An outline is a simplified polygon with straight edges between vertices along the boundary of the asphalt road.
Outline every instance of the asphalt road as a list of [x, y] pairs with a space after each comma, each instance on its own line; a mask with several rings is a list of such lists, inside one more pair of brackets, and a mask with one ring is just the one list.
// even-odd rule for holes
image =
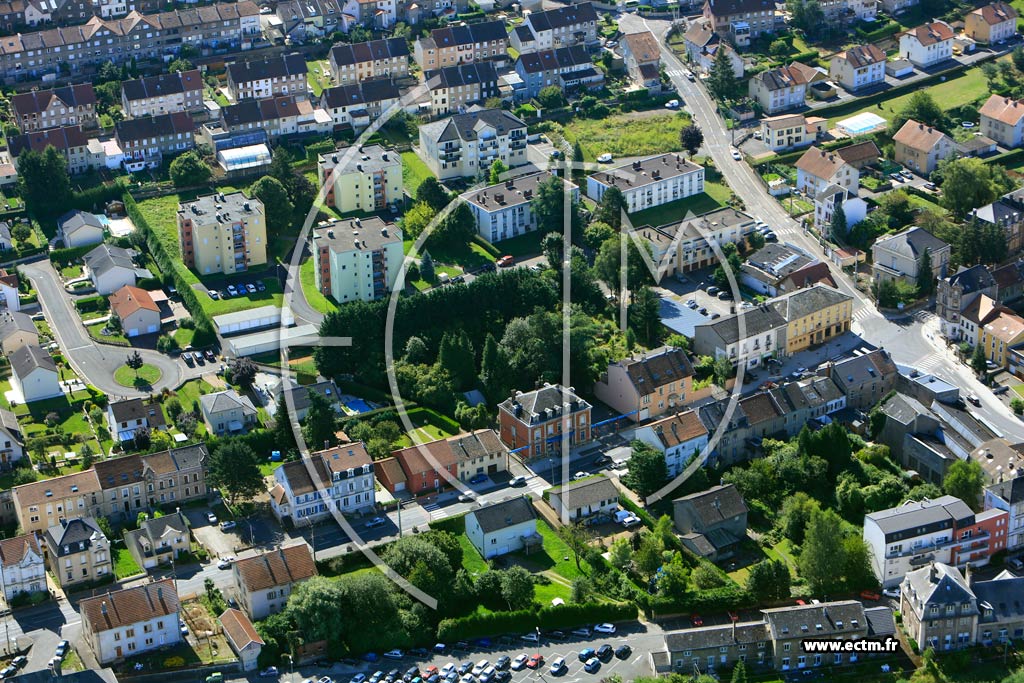
[[[138, 349], [145, 363], [155, 366], [161, 371], [161, 379], [153, 385], [152, 390], [140, 391], [116, 383], [113, 378], [115, 371], [124, 364], [129, 349], [98, 343], [89, 336], [62, 285], [59, 276], [47, 259], [20, 265], [20, 271], [30, 279], [38, 295], [39, 301], [50, 327], [64, 354], [79, 377], [109, 395], [124, 397], [147, 396], [156, 391], [179, 386], [188, 375], [186, 366], [178, 360], [152, 350]], [[203, 373], [193, 369], [195, 376]]]

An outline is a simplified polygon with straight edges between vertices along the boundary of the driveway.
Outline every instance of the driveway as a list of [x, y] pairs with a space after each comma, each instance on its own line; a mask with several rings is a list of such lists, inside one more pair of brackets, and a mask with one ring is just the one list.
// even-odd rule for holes
[[98, 343], [89, 336], [61, 283], [58, 274], [47, 259], [21, 265], [20, 271], [29, 278], [38, 295], [40, 304], [48, 322], [67, 360], [80, 378], [112, 397], [125, 397], [146, 396], [166, 388], [173, 389], [192, 376], [200, 376], [178, 360], [152, 350], [138, 349], [145, 363], [157, 367], [161, 373], [161, 377], [150, 390], [142, 391], [120, 385], [112, 378], [119, 367], [123, 366], [130, 349]]

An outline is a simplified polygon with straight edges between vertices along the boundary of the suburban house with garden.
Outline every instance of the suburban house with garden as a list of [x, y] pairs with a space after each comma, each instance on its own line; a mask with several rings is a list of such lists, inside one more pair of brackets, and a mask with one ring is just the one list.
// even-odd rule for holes
[[89, 277], [99, 295], [109, 295], [127, 285], [134, 286], [139, 278], [147, 278], [152, 277], [152, 273], [147, 270], [136, 265], [134, 259], [137, 255], [136, 251], [107, 244], [101, 244], [94, 249], [85, 254], [83, 258], [85, 275]]
[[[843, 232], [837, 235], [833, 235], [833, 240], [845, 236], [848, 230], [866, 217], [868, 206], [866, 201], [860, 198], [857, 190], [835, 185], [830, 185], [814, 195], [814, 224], [817, 229], [831, 233], [836, 227]], [[846, 224], [837, 226], [833, 225], [836, 214], [841, 207]]]
[[181, 618], [179, 597], [173, 579], [163, 579], [145, 585], [115, 591], [83, 600], [79, 603], [83, 638], [98, 662], [104, 665], [178, 644], [182, 637], [180, 630]]
[[792, 65], [776, 67], [756, 74], [749, 80], [748, 91], [750, 98], [758, 103], [766, 115], [773, 115], [790, 110], [803, 107], [806, 99], [808, 82], [805, 73]]
[[39, 332], [31, 318], [28, 314], [17, 311], [6, 310], [8, 311], [0, 311], [0, 347], [5, 355], [10, 356], [15, 350], [28, 345], [39, 345]]
[[472, 509], [465, 517], [465, 533], [475, 549], [486, 559], [541, 546], [542, 539], [537, 530], [537, 514], [530, 499], [524, 495], [503, 501], [488, 504]]
[[108, 431], [120, 441], [129, 441], [134, 439], [136, 431], [141, 428], [152, 430], [167, 430], [167, 425], [162, 406], [157, 402], [140, 398], [132, 398], [108, 402], [106, 414]]
[[161, 326], [161, 310], [148, 291], [131, 285], [125, 285], [108, 297], [111, 313], [119, 321], [123, 334], [129, 338], [159, 333]]
[[918, 68], [926, 69], [947, 60], [952, 59], [952, 51], [955, 33], [952, 27], [944, 21], [936, 20], [909, 30], [902, 34], [899, 39], [899, 54]]
[[879, 239], [872, 245], [873, 277], [874, 281], [901, 280], [916, 287], [919, 268], [924, 261], [923, 257], [927, 252], [934, 278], [945, 278], [951, 254], [951, 246], [924, 229], [915, 226], [894, 235], [890, 235]]
[[683, 471], [692, 458], [702, 453], [709, 443], [709, 431], [700, 420], [698, 414], [693, 410], [686, 410], [662, 418], [656, 421], [638, 428], [634, 437], [664, 454], [669, 477], [675, 478]]
[[716, 562], [731, 557], [737, 545], [746, 539], [748, 508], [742, 496], [733, 484], [727, 484], [673, 500], [673, 518], [675, 526], [682, 535], [683, 544], [699, 556]]
[[200, 400], [200, 407], [204, 422], [208, 430], [212, 433], [218, 435], [243, 432], [256, 425], [258, 421], [258, 413], [248, 396], [242, 395], [233, 389], [228, 389], [223, 391], [201, 395]]
[[266, 643], [261, 638], [249, 618], [240, 610], [233, 608], [228, 608], [219, 618], [225, 636], [231, 648], [239, 659], [242, 671], [254, 671], [258, 669], [258, 659], [263, 647]]
[[832, 184], [855, 191], [859, 186], [860, 172], [856, 166], [844, 158], [840, 150], [828, 151], [818, 147], [811, 147], [800, 158], [796, 163], [797, 173], [797, 189], [800, 193], [812, 197], [825, 190]]
[[23, 431], [14, 413], [5, 409], [0, 409], [0, 468], [8, 469], [23, 458], [25, 454], [25, 444]]
[[938, 167], [939, 162], [953, 155], [956, 151], [954, 140], [938, 129], [910, 119], [900, 129], [893, 137], [895, 148], [894, 160], [923, 175], [929, 174]]
[[848, 91], [860, 91], [880, 85], [885, 82], [885, 71], [886, 55], [876, 45], [868, 43], [850, 48], [833, 56], [830, 61], [829, 70], [830, 77]]
[[15, 350], [9, 357], [12, 373], [10, 379], [12, 389], [16, 392], [22, 403], [30, 403], [58, 397], [63, 395], [58, 369], [50, 353], [37, 345], [26, 345]]
[[1011, 98], [993, 93], [979, 110], [980, 131], [983, 135], [995, 141], [1002, 146], [1009, 148], [1016, 148], [1021, 146], [1024, 141], [1024, 101], [1011, 99]]
[[768, 0], [706, 0], [703, 5], [703, 17], [711, 23], [716, 33], [729, 39], [738, 47], [747, 47], [750, 41], [764, 34], [773, 34], [782, 22], [782, 16], [776, 14], [776, 5]]
[[547, 491], [548, 502], [560, 519], [574, 523], [586, 520], [598, 523], [609, 520], [618, 509], [619, 499], [619, 490], [606, 475], [600, 474], [552, 488]]
[[232, 565], [234, 585], [241, 610], [252, 620], [259, 620], [283, 610], [295, 586], [318, 574], [310, 546], [303, 542], [288, 546], [263, 552], [255, 556], [236, 560]]
[[1011, 4], [1003, 2], [995, 2], [974, 9], [964, 16], [964, 34], [980, 44], [1000, 44], [1012, 38], [1016, 31], [1016, 25], [1019, 13]]
[[148, 518], [139, 524], [139, 528], [125, 533], [125, 546], [138, 566], [147, 571], [165, 565], [172, 564], [182, 555], [191, 551], [191, 537], [188, 523], [182, 512], [178, 511], [164, 516]]
[[799, 148], [813, 143], [816, 139], [816, 134], [808, 129], [807, 118], [802, 114], [785, 114], [777, 116], [768, 117], [761, 119], [761, 132], [763, 142], [774, 152]]
[[98, 216], [89, 212], [78, 210], [71, 210], [57, 219], [58, 235], [66, 248], [74, 248], [86, 246], [103, 242], [106, 232], [106, 227]]

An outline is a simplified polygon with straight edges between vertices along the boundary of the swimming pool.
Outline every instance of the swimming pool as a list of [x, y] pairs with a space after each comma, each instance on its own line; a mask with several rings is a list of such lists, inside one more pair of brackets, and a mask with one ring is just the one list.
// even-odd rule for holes
[[374, 408], [363, 399], [356, 398], [350, 400], [345, 403], [346, 407], [358, 413], [364, 413], [372, 411]]

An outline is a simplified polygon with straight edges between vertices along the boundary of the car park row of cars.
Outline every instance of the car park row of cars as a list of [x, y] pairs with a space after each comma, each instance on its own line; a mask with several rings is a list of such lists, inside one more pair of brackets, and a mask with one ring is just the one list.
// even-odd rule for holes
[[266, 285], [260, 280], [255, 283], [249, 283], [236, 285], [232, 284], [228, 285], [225, 289], [221, 290], [210, 289], [208, 292], [210, 298], [215, 300], [222, 299], [227, 299], [238, 296], [243, 296], [266, 291]]
[[203, 365], [207, 362], [212, 363], [216, 362], [217, 356], [215, 352], [211, 349], [206, 349], [202, 351], [185, 350], [181, 355], [182, 360], [190, 367], [197, 365]]

